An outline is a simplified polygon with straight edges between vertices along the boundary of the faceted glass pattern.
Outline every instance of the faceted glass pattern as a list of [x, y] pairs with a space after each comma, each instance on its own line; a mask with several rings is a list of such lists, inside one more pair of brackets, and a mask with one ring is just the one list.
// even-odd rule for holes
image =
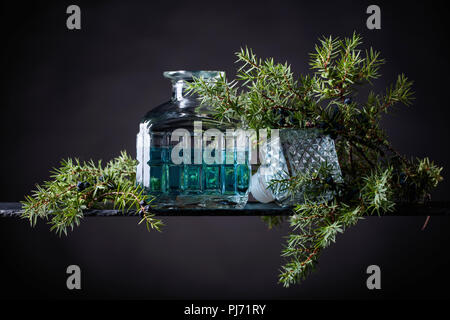
[[[269, 181], [274, 178], [286, 178], [289, 176], [295, 176], [300, 173], [317, 172], [322, 165], [326, 163], [330, 167], [332, 177], [335, 182], [342, 182], [342, 176], [333, 139], [316, 129], [305, 129], [299, 130], [287, 129], [279, 130], [279, 139], [281, 146], [281, 151], [279, 155], [279, 161], [270, 161], [274, 156], [274, 148], [268, 152], [266, 161], [268, 161], [267, 169], [262, 173], [266, 175], [265, 180]], [[278, 203], [283, 206], [289, 206], [302, 203], [306, 200], [302, 188], [294, 195], [283, 192], [275, 192], [275, 196]], [[333, 195], [332, 191], [327, 191], [315, 200], [322, 201], [331, 199]]]

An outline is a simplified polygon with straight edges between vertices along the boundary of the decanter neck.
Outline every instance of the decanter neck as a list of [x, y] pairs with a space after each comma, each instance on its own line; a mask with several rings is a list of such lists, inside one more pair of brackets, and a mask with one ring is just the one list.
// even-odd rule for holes
[[188, 82], [193, 81], [193, 78], [201, 78], [207, 81], [216, 81], [217, 79], [224, 78], [224, 71], [192, 71], [180, 70], [178, 71], [167, 71], [163, 73], [164, 76], [172, 81], [172, 101], [178, 101], [183, 100], [188, 94]]
[[185, 98], [185, 97], [188, 93], [188, 82], [184, 80], [176, 80], [178, 81], [173, 80], [172, 83], [172, 100], [177, 101], [179, 101]]

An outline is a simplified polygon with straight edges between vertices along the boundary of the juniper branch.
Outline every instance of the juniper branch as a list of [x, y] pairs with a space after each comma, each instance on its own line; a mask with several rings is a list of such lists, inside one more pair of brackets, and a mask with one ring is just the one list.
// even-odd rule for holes
[[58, 235], [67, 234], [68, 229], [73, 230], [74, 227], [79, 225], [81, 220], [84, 216], [83, 211], [88, 209], [113, 207], [123, 211], [130, 210], [142, 214], [149, 227], [159, 231], [163, 223], [151, 214], [149, 204], [152, 200], [135, 181], [136, 160], [132, 159], [126, 152], [121, 152], [120, 156], [110, 161], [103, 167], [100, 160], [97, 164], [92, 161], [81, 162], [77, 159], [71, 159], [63, 160], [60, 167], [53, 170], [51, 176], [53, 180], [45, 182], [41, 185], [36, 185], [36, 190], [22, 202], [23, 211], [22, 218], [27, 219], [33, 227], [39, 219], [49, 220], [51, 227]]
[[[236, 52], [238, 67], [236, 80], [224, 80], [208, 85], [200, 80], [192, 82], [192, 91], [198, 94], [202, 101], [212, 102], [221, 119], [237, 118], [250, 128], [319, 128], [334, 139], [344, 180], [339, 186], [333, 186], [335, 197], [330, 203], [317, 202], [317, 196], [331, 187], [324, 180], [326, 172], [300, 174], [294, 178], [284, 174], [270, 182], [270, 188], [276, 192], [287, 192], [293, 196], [300, 191], [309, 201], [298, 205], [289, 221], [293, 230], [282, 253], [288, 260], [281, 270], [280, 281], [286, 286], [297, 283], [313, 270], [322, 250], [334, 242], [337, 235], [358, 221], [362, 215], [392, 211], [396, 201], [407, 199], [411, 201], [423, 198], [442, 180], [440, 167], [426, 159], [409, 160], [402, 156], [392, 147], [379, 123], [382, 115], [391, 112], [396, 104], [410, 105], [413, 100], [412, 82], [403, 74], [399, 75], [396, 82], [388, 88], [383, 95], [370, 91], [366, 101], [358, 101], [356, 95], [360, 87], [373, 85], [372, 81], [381, 77], [380, 68], [385, 62], [378, 51], [372, 48], [362, 50], [362, 37], [355, 33], [349, 38], [323, 37], [310, 55], [311, 75], [300, 75], [296, 78], [288, 63], [276, 63], [272, 58], [260, 59], [249, 47]], [[270, 226], [281, 221], [265, 218]]]

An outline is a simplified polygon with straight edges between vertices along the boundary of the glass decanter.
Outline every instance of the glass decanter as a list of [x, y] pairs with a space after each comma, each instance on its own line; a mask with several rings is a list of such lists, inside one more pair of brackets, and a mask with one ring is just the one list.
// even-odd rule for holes
[[[266, 149], [262, 148], [260, 152], [264, 160], [256, 173], [252, 176], [250, 189], [254, 198], [260, 202], [265, 203], [274, 201], [279, 205], [283, 207], [288, 207], [297, 204], [301, 204], [305, 202], [305, 192], [310, 186], [306, 185], [301, 187], [293, 194], [279, 188], [269, 188], [270, 184], [273, 179], [287, 179], [302, 174], [316, 172], [320, 169], [320, 167], [326, 164], [334, 181], [339, 183], [343, 181], [337, 154], [335, 148], [334, 140], [329, 136], [317, 129], [312, 128], [310, 129], [282, 129], [268, 141]], [[333, 197], [334, 191], [328, 190], [323, 193], [314, 199], [308, 199], [316, 202], [320, 202], [329, 200]]]
[[249, 145], [246, 137], [238, 134], [237, 128], [214, 119], [212, 107], [200, 104], [196, 96], [187, 93], [187, 83], [192, 81], [193, 77], [202, 78], [206, 81], [213, 81], [223, 76], [223, 72], [215, 71], [164, 71], [164, 76], [172, 81], [172, 96], [171, 100], [149, 111], [142, 120], [137, 138], [137, 158], [138, 162], [136, 178], [138, 183], [142, 185], [147, 193], [155, 197], [151, 204], [159, 208], [243, 208], [248, 201], [249, 183], [251, 174]]

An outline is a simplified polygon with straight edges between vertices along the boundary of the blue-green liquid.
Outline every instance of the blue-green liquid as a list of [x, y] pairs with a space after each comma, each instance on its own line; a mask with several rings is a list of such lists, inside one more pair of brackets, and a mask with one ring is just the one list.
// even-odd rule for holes
[[[250, 175], [251, 174], [248, 159], [248, 151], [242, 152], [243, 163], [237, 163], [237, 151], [227, 156], [233, 160], [231, 164], [224, 163], [222, 164], [206, 164], [203, 160], [203, 164], [184, 164], [176, 165], [172, 163], [170, 155], [172, 151], [168, 148], [151, 148], [150, 153], [150, 160], [148, 163], [150, 167], [150, 194], [157, 195], [165, 194], [170, 195], [199, 195], [203, 194], [218, 195], [245, 195], [249, 187]], [[194, 150], [191, 150], [191, 157], [193, 163], [194, 161]], [[226, 159], [226, 152], [222, 150], [223, 154], [223, 159]]]

